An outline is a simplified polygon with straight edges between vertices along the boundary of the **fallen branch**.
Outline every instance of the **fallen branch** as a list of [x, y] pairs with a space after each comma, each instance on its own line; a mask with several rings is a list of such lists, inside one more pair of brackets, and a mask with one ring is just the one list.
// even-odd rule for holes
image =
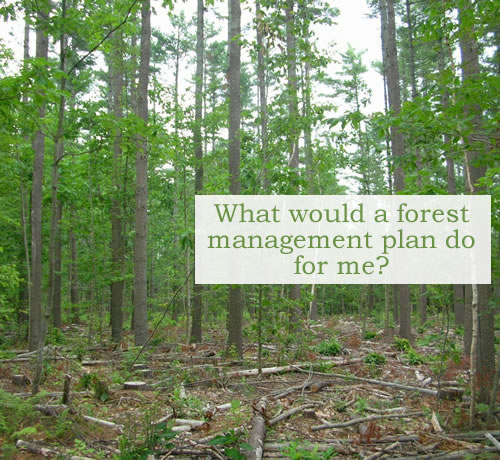
[[253, 449], [247, 454], [247, 460], [261, 460], [263, 455], [263, 449], [266, 433], [266, 418], [265, 414], [267, 403], [267, 398], [263, 397], [257, 404], [255, 408], [256, 412], [253, 418], [252, 428], [250, 433], [248, 442]]
[[54, 455], [59, 455], [59, 452], [49, 448], [40, 446], [36, 444], [21, 440], [16, 441], [16, 447], [20, 449], [25, 449], [32, 453], [39, 455], [45, 456]]
[[68, 408], [68, 406], [64, 404], [54, 405], [42, 405], [38, 404], [34, 406], [35, 410], [39, 411], [48, 416], [57, 416], [66, 409]]
[[[34, 454], [44, 456], [59, 456], [63, 455], [58, 451], [29, 442], [21, 440], [16, 441], [16, 447], [19, 449], [24, 449]], [[63, 458], [67, 458], [70, 460], [93, 460], [89, 457], [75, 456], [66, 456]]]
[[338, 428], [342, 428], [362, 423], [367, 422], [383, 419], [395, 418], [416, 417], [423, 416], [426, 414], [423, 412], [412, 412], [414, 413], [400, 414], [396, 414], [378, 415], [366, 417], [359, 418], [355, 419], [345, 422], [330, 424], [325, 424], [311, 427], [313, 431], [318, 431], [323, 429]]
[[395, 442], [377, 452], [370, 455], [364, 458], [366, 459], [363, 460], [374, 460], [384, 455], [388, 452], [395, 449], [400, 445], [398, 441]]
[[483, 448], [460, 450], [462, 451], [448, 452], [444, 453], [442, 452], [434, 454], [428, 454], [412, 456], [404, 457], [398, 457], [398, 460], [425, 460], [429, 459], [448, 460], [462, 460], [465, 456], [470, 455], [480, 455], [484, 453], [497, 452], [497, 448], [495, 447], [493, 448]]
[[218, 406], [207, 407], [204, 414], [206, 419], [210, 419], [214, 417], [216, 413], [225, 411], [230, 409], [231, 407], [231, 403], [224, 403], [226, 404], [216, 405]]
[[158, 420], [151, 423], [153, 425], [158, 425], [162, 423], [164, 423], [168, 421], [172, 418], [173, 414], [169, 414], [169, 415], [163, 417], [159, 419]]
[[[46, 393], [42, 392], [44, 393], [40, 393], [36, 396], [39, 398], [43, 396], [43, 397], [52, 398], [57, 398], [63, 396], [63, 392], [54, 392]], [[13, 393], [13, 396], [21, 398], [26, 398], [34, 396], [30, 393]], [[87, 391], [82, 391], [80, 392], [72, 392], [72, 396], [79, 395], [87, 395], [91, 392]]]
[[193, 427], [189, 425], [180, 425], [176, 426], [173, 426], [171, 429], [172, 432], [187, 432], [191, 431]]
[[208, 455], [212, 457], [216, 455], [215, 454], [212, 447], [210, 448], [203, 448], [205, 449], [200, 448], [196, 449], [197, 448], [176, 448], [169, 450], [165, 450], [155, 451], [155, 455], [163, 455], [172, 456], [176, 455], [191, 456], [197, 458], [203, 458]]
[[193, 420], [185, 419], [174, 419], [173, 421], [175, 426], [180, 426], [185, 425], [189, 426], [193, 428], [198, 428], [208, 424], [207, 423], [206, 421]]
[[309, 388], [312, 393], [316, 393], [331, 383], [327, 381], [312, 381], [308, 379], [303, 384], [285, 389], [278, 390], [271, 393], [273, 400], [281, 399], [296, 391], [302, 391]]
[[124, 426], [120, 424], [116, 424], [116, 423], [100, 419], [89, 416], [84, 415], [83, 418], [84, 419], [90, 422], [91, 422], [116, 430], [121, 433], [123, 433]]
[[500, 450], [500, 443], [494, 436], [489, 433], [486, 433], [485, 436], [497, 449], [499, 452]]
[[[415, 391], [434, 396], [437, 396], [438, 391], [425, 388], [402, 384], [394, 382], [387, 382], [374, 379], [365, 378], [348, 375], [332, 373], [321, 373], [326, 376], [345, 379], [374, 384], [377, 385], [400, 389], [410, 391]], [[305, 369], [301, 369], [299, 366], [294, 366], [299, 372], [309, 373], [309, 371]]]
[[387, 414], [403, 410], [405, 409], [402, 407], [397, 407], [385, 409], [379, 409], [367, 406], [365, 409], [368, 412], [370, 412], [378, 414]]
[[500, 438], [500, 429], [495, 431], [477, 431], [462, 433], [447, 433], [446, 436], [450, 438], [463, 440], [476, 441], [480, 441], [484, 440], [485, 434], [488, 433], [496, 438]]
[[272, 426], [283, 420], [288, 418], [297, 413], [309, 408], [311, 408], [315, 406], [315, 404], [309, 403], [289, 410], [269, 420], [268, 425], [268, 426]]

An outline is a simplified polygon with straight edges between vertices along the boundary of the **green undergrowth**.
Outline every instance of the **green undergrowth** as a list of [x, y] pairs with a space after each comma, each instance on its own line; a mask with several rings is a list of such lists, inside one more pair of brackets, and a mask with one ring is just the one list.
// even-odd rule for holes
[[0, 435], [6, 436], [9, 439], [15, 440], [13, 435], [20, 432], [24, 428], [36, 422], [38, 417], [37, 413], [33, 407], [32, 399], [25, 399], [17, 397], [0, 389]]
[[342, 351], [342, 347], [334, 337], [330, 339], [320, 343], [315, 348], [316, 352], [322, 355], [329, 356], [333, 356], [337, 355]]
[[338, 455], [333, 446], [327, 450], [323, 452], [319, 452], [318, 447], [313, 448], [310, 444], [306, 442], [293, 441], [288, 444], [288, 446], [283, 448], [281, 451], [284, 454], [291, 460], [327, 460], [337, 456]]

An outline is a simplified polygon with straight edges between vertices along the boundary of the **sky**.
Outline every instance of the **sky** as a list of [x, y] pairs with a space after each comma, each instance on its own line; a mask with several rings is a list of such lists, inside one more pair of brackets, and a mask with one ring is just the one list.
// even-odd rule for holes
[[[379, 22], [377, 18], [368, 18], [370, 11], [365, 0], [328, 0], [329, 5], [340, 9], [340, 14], [335, 20], [336, 24], [332, 26], [320, 26], [317, 31], [321, 46], [325, 46], [329, 43], [334, 42], [334, 57], [339, 58], [339, 54], [347, 49], [349, 43], [357, 50], [366, 50], [364, 62], [369, 69], [367, 76], [367, 82], [373, 93], [372, 103], [368, 110], [375, 111], [383, 109], [383, 85], [382, 78], [371, 66], [372, 62], [381, 60], [381, 54]], [[23, 42], [23, 21], [21, 17], [18, 21], [1, 24], [0, 33], [0, 40], [14, 51], [15, 61], [10, 63], [9, 70], [13, 72], [17, 69], [22, 59]], [[152, 17], [152, 25], [167, 33], [171, 27], [166, 12], [162, 11], [161, 2], [153, 0], [153, 5], [158, 13]], [[175, 11], [183, 10], [188, 18], [196, 13], [196, 0], [176, 1]], [[251, 23], [254, 9], [254, 2], [248, 0], [243, 4], [242, 19], [243, 26]], [[218, 13], [224, 17], [227, 13], [226, 1], [215, 1]], [[329, 72], [333, 77], [340, 69], [340, 63], [330, 65]], [[31, 35], [32, 55], [34, 52], [34, 31]], [[215, 16], [213, 12], [209, 12], [207, 16], [209, 20], [214, 20]], [[225, 24], [222, 24], [221, 36], [225, 36], [226, 32]]]
[[[378, 18], [369, 18], [370, 11], [366, 0], [326, 0], [328, 5], [337, 8], [341, 14], [334, 19], [335, 23], [333, 26], [317, 26], [316, 31], [321, 46], [326, 47], [333, 42], [334, 59], [338, 62], [330, 64], [329, 73], [332, 77], [341, 70], [340, 59], [340, 54], [346, 51], [349, 43], [358, 51], [365, 50], [364, 63], [368, 69], [366, 76], [367, 83], [372, 91], [372, 101], [367, 111], [382, 111], [384, 107], [383, 79], [371, 66], [372, 62], [381, 61], [380, 22]], [[242, 29], [252, 23], [255, 9], [255, 1], [248, 0], [242, 3]], [[220, 39], [225, 39], [227, 35], [226, 24], [219, 18], [227, 16], [227, 1], [215, 0], [215, 9], [219, 17], [218, 22], [222, 24]], [[177, 2], [174, 11], [179, 13], [182, 9], [188, 19], [196, 14], [197, 0], [188, 0], [183, 2]], [[166, 32], [168, 28], [164, 16], [158, 15], [152, 18], [152, 25]], [[214, 21], [216, 16], [212, 7], [206, 15], [207, 21]]]
[[[366, 82], [372, 93], [371, 103], [366, 107], [366, 113], [384, 110], [383, 78], [372, 68], [372, 63], [381, 61], [380, 25], [378, 17], [373, 18], [369, 17], [371, 13], [366, 0], [325, 0], [330, 6], [338, 9], [340, 13], [334, 20], [334, 25], [315, 26], [320, 48], [329, 49], [333, 54], [333, 61], [328, 68], [328, 75], [335, 78], [337, 73], [341, 71], [340, 55], [347, 50], [349, 44], [357, 51], [365, 51], [363, 62], [369, 71], [365, 74]], [[7, 73], [17, 72], [22, 62], [23, 49], [24, 21], [20, 13], [19, 20], [1, 24], [0, 29], [0, 43], [8, 46], [14, 52], [15, 60], [9, 63]], [[227, 28], [225, 19], [227, 15], [227, 0], [215, 0], [215, 6], [208, 8], [206, 15], [206, 21], [217, 22], [221, 27], [219, 39], [224, 40], [227, 36]], [[157, 13], [152, 15], [152, 26], [166, 33], [172, 32], [173, 28], [168, 19], [168, 12], [161, 6], [162, 0], [152, 0], [153, 9]], [[242, 30], [249, 29], [254, 17], [255, 5], [254, 0], [246, 0], [242, 5]], [[187, 0], [183, 1], [175, 0], [174, 14], [183, 10], [187, 19], [191, 18], [196, 14], [197, 0]], [[186, 67], [188, 63], [186, 58], [182, 67], [184, 72], [189, 72], [189, 76], [181, 76], [181, 93], [193, 84], [191, 75], [195, 72], [194, 66]], [[352, 172], [348, 170], [341, 170], [338, 177], [342, 185], [355, 189], [355, 185], [351, 179]], [[171, 84], [173, 80], [173, 72], [165, 71], [161, 79], [165, 82]], [[35, 35], [33, 30], [30, 37], [31, 55], [34, 54]], [[97, 60], [98, 65], [104, 67], [104, 59], [98, 55]], [[243, 59], [248, 59], [248, 51], [243, 50]], [[255, 40], [255, 36], [250, 36], [249, 40]], [[343, 113], [342, 106], [337, 111]]]

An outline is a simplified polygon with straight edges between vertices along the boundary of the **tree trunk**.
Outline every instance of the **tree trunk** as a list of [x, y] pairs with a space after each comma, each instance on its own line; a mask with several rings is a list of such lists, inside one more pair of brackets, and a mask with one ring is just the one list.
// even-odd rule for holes
[[454, 308], [455, 326], [464, 325], [464, 285], [453, 285], [453, 302]]
[[[455, 326], [464, 325], [464, 285], [453, 285], [453, 303]], [[447, 191], [449, 195], [455, 195], [457, 192], [456, 188], [455, 167], [454, 160], [450, 153], [446, 151], [447, 181]], [[443, 42], [441, 40], [440, 45], [440, 50], [438, 58], [439, 72], [445, 72], [445, 56], [446, 54]], [[450, 95], [446, 87], [441, 90], [441, 103], [444, 111], [448, 110]], [[451, 145], [451, 139], [449, 134], [444, 134], [443, 137], [444, 144], [448, 146]]]
[[270, 172], [267, 166], [269, 162], [268, 141], [268, 131], [267, 124], [268, 120], [267, 109], [267, 96], [266, 91], [267, 87], [266, 80], [265, 51], [263, 42], [264, 34], [264, 26], [262, 23], [262, 18], [263, 14], [260, 5], [260, 1], [256, 0], [256, 29], [257, 53], [257, 70], [260, 118], [260, 131], [263, 167], [263, 185], [264, 193], [269, 193], [270, 187]]
[[[42, 345], [43, 336], [42, 290], [42, 218], [43, 174], [43, 168], [45, 149], [45, 134], [42, 126], [35, 133], [32, 143], [34, 154], [34, 160], [32, 182], [31, 236], [32, 258], [32, 274], [31, 297], [29, 324], [29, 351], [35, 351]], [[37, 14], [36, 45], [36, 59], [47, 61], [48, 57], [48, 39], [44, 25], [48, 18], [48, 12], [39, 10]], [[38, 122], [43, 123], [46, 113], [46, 105], [43, 101], [38, 110]]]
[[428, 302], [426, 286], [425, 284], [421, 284], [420, 286], [419, 284], [419, 314], [420, 324], [423, 325], [427, 320], [427, 304]]
[[[240, 171], [240, 135], [241, 113], [241, 95], [240, 91], [241, 71], [241, 45], [240, 41], [241, 27], [241, 6], [239, 0], [228, 0], [228, 37], [229, 59], [228, 81], [229, 87], [229, 119], [228, 142], [230, 188], [230, 194], [237, 195], [241, 194]], [[241, 286], [229, 286], [228, 328], [228, 348], [234, 347], [237, 354], [241, 356], [243, 343], [242, 330], [243, 315]]]
[[[294, 13], [295, 0], [287, 0], [285, 12], [286, 33], [287, 73], [288, 109], [289, 122], [288, 131], [289, 161], [291, 193], [298, 193], [299, 161], [298, 143], [299, 135], [297, 124], [298, 117], [297, 98], [296, 52], [295, 21]], [[300, 298], [300, 285], [291, 285], [289, 298], [291, 302], [289, 319], [291, 329], [296, 328], [300, 312], [299, 304]]]
[[71, 226], [69, 230], [70, 260], [69, 272], [70, 280], [69, 282], [70, 286], [70, 298], [71, 310], [72, 322], [79, 322], [79, 305], [80, 301], [79, 296], [78, 280], [77, 263], [77, 244], [75, 235]]
[[393, 316], [394, 322], [396, 327], [398, 327], [399, 323], [399, 296], [398, 285], [392, 285], [392, 296]]
[[[52, 170], [51, 205], [51, 226], [49, 248], [49, 299], [53, 322], [54, 327], [59, 328], [62, 326], [61, 304], [61, 255], [62, 247], [60, 226], [62, 215], [62, 204], [59, 200], [58, 192], [59, 182], [59, 163], [63, 156], [64, 152], [64, 124], [66, 99], [63, 93], [66, 88], [66, 78], [63, 74], [59, 83], [60, 94], [56, 135], [55, 136]], [[60, 71], [65, 72], [66, 36], [64, 30], [64, 21], [66, 14], [66, 0], [62, 0], [61, 11], [61, 16], [62, 20], [60, 42]]]
[[[200, 194], [203, 187], [203, 144], [201, 127], [203, 116], [203, 91], [204, 69], [204, 0], [198, 0], [197, 13], [197, 32], [196, 55], [196, 74], [195, 79], [196, 83], [195, 94], [195, 121], [193, 131], [193, 137], [196, 161], [195, 168], [195, 194]], [[202, 342], [202, 300], [203, 286], [198, 284], [194, 283], [194, 290], [192, 314], [191, 342]]]
[[[146, 139], [143, 133], [138, 133], [136, 140], [136, 198], [135, 221], [134, 268], [135, 279], [134, 286], [135, 320], [135, 345], [142, 345], [146, 342], [148, 334], [147, 313], [147, 225], [148, 173], [148, 150]], [[142, 18], [141, 35], [141, 52], [137, 98], [137, 115], [143, 121], [145, 130], [148, 122], [148, 86], [151, 48], [150, 0], [143, 0], [141, 14]]]
[[476, 390], [477, 385], [478, 369], [477, 361], [478, 353], [478, 335], [479, 331], [478, 308], [478, 284], [472, 284], [472, 304], [471, 308], [472, 314], [472, 336], [470, 352], [470, 374], [471, 392], [470, 415], [470, 421], [472, 425], [475, 416]]
[[312, 284], [311, 289], [311, 299], [309, 309], [309, 319], [312, 320], [317, 321], [318, 319], [318, 315], [317, 294], [317, 286], [316, 284]]
[[[29, 311], [31, 307], [31, 274], [30, 259], [28, 210], [29, 205], [26, 193], [25, 175], [20, 175], [19, 187], [21, 206], [21, 225], [23, 236], [24, 262], [26, 267], [26, 284], [23, 290], [22, 297], [27, 299], [28, 303], [27, 306]], [[24, 26], [24, 53], [23, 58], [24, 62], [24, 66], [27, 66], [30, 56], [29, 52], [30, 36], [30, 18], [29, 11], [26, 7], [25, 11]], [[22, 315], [20, 312], [18, 319], [20, 324], [28, 318], [23, 311]], [[27, 94], [23, 94], [23, 103], [27, 105], [29, 100]], [[29, 133], [25, 137], [26, 144], [28, 144], [30, 140]]]
[[470, 284], [464, 286], [464, 352], [465, 356], [469, 356], [470, 352], [472, 337], [472, 288]]
[[[477, 372], [479, 387], [479, 401], [488, 404], [495, 373], [495, 362], [494, 309], [489, 304], [491, 285], [477, 285], [478, 333], [478, 360]], [[460, 45], [462, 64], [462, 79], [464, 85], [475, 84], [480, 75], [479, 52], [479, 46], [474, 35], [473, 7], [470, 0], [466, 0], [459, 12], [459, 20], [461, 32], [460, 37]], [[478, 146], [478, 142], [473, 140], [472, 135], [467, 139], [468, 144], [465, 154], [466, 182], [469, 193], [474, 194], [484, 193], [486, 191], [478, 185], [478, 181], [485, 176], [486, 166], [481, 165], [479, 161], [483, 155], [487, 155], [485, 143]], [[473, 134], [480, 134], [482, 129], [482, 110], [479, 104], [469, 103], [464, 105], [464, 114], [467, 119], [471, 119]], [[473, 328], [474, 326], [474, 310], [473, 312]]]
[[[111, 337], [112, 341], [117, 343], [121, 342], [123, 335], [123, 300], [124, 282], [123, 278], [124, 258], [122, 203], [124, 190], [121, 182], [122, 172], [122, 139], [121, 130], [119, 126], [114, 130], [113, 153], [113, 186], [114, 192], [112, 197], [111, 214], [111, 247], [112, 277], [110, 289]], [[116, 31], [113, 42], [113, 51], [110, 57], [110, 89], [112, 96], [112, 108], [115, 119], [118, 125], [123, 118], [122, 100], [123, 86], [123, 43], [121, 33]]]
[[[387, 78], [389, 107], [392, 112], [396, 115], [400, 113], [401, 105], [398, 60], [397, 52], [394, 4], [394, 0], [380, 0], [380, 10], [383, 27], [386, 31], [384, 43], [384, 65]], [[399, 321], [399, 336], [403, 338], [411, 339], [411, 334], [409, 286], [404, 284], [398, 286], [400, 316]], [[396, 157], [402, 158], [405, 152], [403, 135], [397, 127], [393, 125], [391, 127], [391, 136], [392, 154]], [[402, 166], [398, 165], [395, 169], [394, 176], [394, 189], [396, 193], [404, 191], [405, 185], [405, 175]]]
[[389, 322], [390, 315], [390, 302], [389, 285], [385, 284], [387, 285], [384, 285], [384, 297], [385, 305], [384, 326], [384, 331], [387, 333], [389, 331], [389, 327], [390, 321]]

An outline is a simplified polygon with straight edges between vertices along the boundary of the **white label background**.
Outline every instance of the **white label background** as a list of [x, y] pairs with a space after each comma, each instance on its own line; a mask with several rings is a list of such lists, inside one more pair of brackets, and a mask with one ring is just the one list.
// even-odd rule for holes
[[[198, 195], [195, 199], [195, 282], [199, 284], [446, 284], [491, 284], [491, 230], [490, 226], [491, 200], [489, 196], [442, 195], [397, 196], [301, 195]], [[233, 235], [261, 235], [264, 243], [266, 234], [273, 234], [279, 238], [283, 235], [304, 235], [308, 244], [308, 235], [327, 235], [332, 246], [332, 236], [356, 234], [363, 236], [368, 231], [371, 235], [371, 249], [330, 248], [324, 249], [294, 248], [291, 254], [282, 254], [279, 249], [235, 249], [209, 248], [209, 235], [227, 235], [231, 244]], [[307, 218], [303, 223], [294, 223], [287, 209], [342, 209], [343, 203], [347, 203], [350, 210], [357, 208], [359, 203], [363, 203], [363, 223], [331, 223], [324, 221], [315, 224]], [[278, 208], [279, 223], [239, 223], [240, 209], [235, 212], [233, 222], [220, 222], [215, 204], [236, 204], [243, 203], [245, 208], [254, 210]], [[390, 260], [385, 267], [381, 267], [386, 261], [377, 257], [384, 255], [382, 235], [396, 234], [400, 228], [405, 235], [434, 235], [436, 249], [390, 249], [385, 256]], [[434, 223], [428, 214], [428, 223], [397, 222], [400, 203], [406, 203], [405, 209], [441, 209], [445, 211], [444, 222]], [[476, 243], [472, 249], [448, 249], [445, 244], [446, 237], [456, 230], [461, 236], [472, 235]], [[318, 262], [327, 261], [323, 268], [324, 274], [294, 274], [296, 270], [295, 261], [298, 255], [302, 255], [301, 263], [308, 261]], [[338, 261], [358, 261], [360, 274], [338, 274]], [[389, 223], [374, 223], [376, 209], [386, 209]], [[457, 209], [459, 222], [446, 222], [447, 209]], [[372, 274], [364, 274], [361, 267], [366, 260], [373, 262]], [[468, 210], [466, 216], [468, 223], [461, 222], [463, 206]]]

